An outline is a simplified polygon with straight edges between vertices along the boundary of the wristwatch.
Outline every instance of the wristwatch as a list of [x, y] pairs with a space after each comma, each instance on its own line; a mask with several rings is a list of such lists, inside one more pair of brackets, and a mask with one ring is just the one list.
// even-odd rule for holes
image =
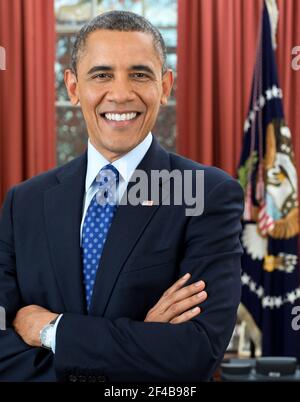
[[47, 349], [52, 350], [51, 346], [52, 342], [53, 332], [54, 325], [59, 316], [59, 314], [57, 317], [48, 324], [43, 327], [40, 332], [40, 338], [41, 346]]

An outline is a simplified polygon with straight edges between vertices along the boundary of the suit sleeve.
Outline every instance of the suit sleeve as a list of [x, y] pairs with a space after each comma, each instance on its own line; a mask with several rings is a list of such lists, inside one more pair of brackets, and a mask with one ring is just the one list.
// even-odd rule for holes
[[56, 342], [55, 367], [58, 378], [63, 381], [68, 380], [73, 375], [101, 375], [110, 381], [193, 381], [208, 380], [223, 357], [235, 325], [237, 308], [240, 300], [240, 258], [242, 251], [239, 239], [241, 228], [240, 218], [243, 210], [243, 193], [236, 180], [228, 179], [217, 185], [207, 197], [204, 212], [201, 216], [189, 218], [184, 240], [185, 253], [180, 264], [180, 275], [190, 271], [193, 281], [203, 279], [207, 285], [208, 299], [202, 304], [203, 312], [195, 318], [185, 323], [179, 324], [138, 322], [125, 317], [113, 320], [102, 317], [84, 316], [69, 314], [64, 314], [58, 326]]
[[50, 353], [39, 348], [32, 348], [25, 343], [23, 341], [12, 328], [12, 322], [18, 310], [24, 306], [18, 285], [16, 267], [16, 258], [14, 245], [13, 226], [13, 198], [14, 190], [12, 189], [7, 196], [2, 209], [0, 217], [0, 306], [4, 308], [6, 313], [6, 330], [0, 330], [0, 381], [42, 381], [48, 379], [51, 371], [52, 378], [56, 378], [53, 368], [53, 358]]

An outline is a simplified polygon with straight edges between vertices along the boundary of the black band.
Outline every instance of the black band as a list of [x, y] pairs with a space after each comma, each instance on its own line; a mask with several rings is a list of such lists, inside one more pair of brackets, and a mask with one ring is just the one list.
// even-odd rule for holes
[[58, 319], [60, 315], [58, 315], [55, 319], [50, 322], [51, 325], [54, 325], [57, 320]]

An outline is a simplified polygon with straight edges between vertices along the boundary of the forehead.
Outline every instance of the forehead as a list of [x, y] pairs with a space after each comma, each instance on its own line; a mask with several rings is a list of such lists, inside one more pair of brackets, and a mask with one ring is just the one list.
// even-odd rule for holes
[[80, 57], [80, 62], [87, 65], [96, 64], [122, 65], [128, 64], [132, 65], [150, 63], [154, 67], [161, 67], [161, 62], [158, 54], [154, 46], [153, 38], [151, 34], [142, 32], [130, 32], [106, 30], [98, 30], [89, 34], [86, 40], [82, 55]]

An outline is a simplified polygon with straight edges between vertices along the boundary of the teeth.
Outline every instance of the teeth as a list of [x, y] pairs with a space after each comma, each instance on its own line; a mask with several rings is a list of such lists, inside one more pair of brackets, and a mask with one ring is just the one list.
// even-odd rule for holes
[[118, 114], [116, 113], [106, 113], [105, 116], [106, 119], [116, 121], [125, 121], [134, 119], [137, 115], [137, 113]]

